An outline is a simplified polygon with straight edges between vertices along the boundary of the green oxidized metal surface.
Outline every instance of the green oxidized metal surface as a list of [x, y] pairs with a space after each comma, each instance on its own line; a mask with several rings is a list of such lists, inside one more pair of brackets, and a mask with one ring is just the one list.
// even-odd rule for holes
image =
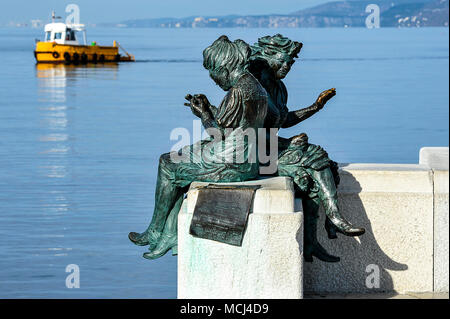
[[[341, 214], [338, 203], [337, 188], [339, 182], [338, 165], [328, 157], [327, 153], [320, 145], [309, 144], [307, 134], [303, 133], [287, 139], [278, 136], [278, 176], [290, 176], [295, 184], [296, 196], [302, 199], [304, 211], [304, 255], [305, 261], [312, 261], [314, 256], [323, 261], [330, 262], [337, 262], [340, 258], [330, 255], [321, 245], [317, 239], [317, 224], [319, 207], [323, 206], [327, 217], [325, 227], [330, 239], [337, 238], [336, 232], [351, 236], [358, 236], [363, 234], [365, 230], [351, 225]], [[332, 88], [322, 92], [311, 106], [299, 108], [291, 112], [287, 105], [288, 94], [287, 89], [282, 80], [286, 77], [304, 45], [278, 34], [271, 36], [261, 37], [252, 47], [252, 54], [249, 69], [258, 80], [268, 93], [268, 110], [264, 124], [264, 128], [290, 128], [309, 118], [322, 109], [325, 105], [336, 93], [336, 89]]]
[[[144, 253], [144, 257], [148, 259], [155, 259], [161, 257], [170, 250], [177, 253], [177, 216], [182, 201], [183, 195], [190, 183], [195, 181], [208, 182], [238, 182], [258, 178], [259, 164], [257, 160], [253, 160], [249, 154], [258, 150], [258, 139], [235, 139], [241, 143], [236, 148], [225, 133], [232, 130], [231, 138], [244, 130], [257, 130], [263, 127], [266, 114], [268, 100], [266, 91], [253, 75], [247, 70], [251, 51], [250, 45], [241, 40], [236, 40], [232, 42], [225, 36], [221, 36], [203, 51], [203, 66], [207, 69], [212, 80], [227, 92], [221, 103], [217, 106], [212, 105], [204, 94], [187, 94], [186, 98], [193, 114], [199, 118], [207, 133], [214, 131], [220, 138], [216, 139], [214, 134], [191, 145], [187, 145], [179, 150], [164, 154], [160, 157], [155, 194], [155, 202], [152, 219], [146, 230], [142, 233], [130, 232], [128, 237], [134, 244], [142, 246], [149, 246], [149, 252]], [[241, 159], [234, 161], [224, 160], [225, 155]]]
[[[303, 45], [279, 34], [260, 38], [252, 48], [242, 40], [231, 41], [224, 35], [203, 51], [203, 64], [210, 76], [227, 93], [218, 108], [211, 104], [204, 94], [187, 94], [186, 99], [193, 114], [199, 118], [206, 130], [215, 130], [221, 137], [217, 141], [211, 136], [192, 145], [185, 146], [177, 152], [165, 153], [160, 157], [153, 215], [151, 223], [143, 233], [130, 232], [129, 239], [137, 245], [149, 246], [150, 252], [144, 253], [144, 258], [153, 259], [161, 257], [171, 249], [174, 254], [177, 250], [177, 217], [187, 186], [194, 181], [207, 182], [239, 182], [258, 178], [259, 162], [250, 160], [249, 156], [238, 162], [223, 162], [223, 155], [228, 152], [234, 156], [250, 154], [252, 150], [259, 151], [259, 141], [243, 139], [242, 147], [231, 147], [233, 143], [224, 143], [227, 130], [232, 129], [239, 138], [240, 130], [249, 129], [290, 128], [309, 118], [322, 109], [337, 92], [334, 88], [323, 91], [311, 106], [290, 111], [287, 105], [287, 89], [282, 81], [289, 72]], [[352, 236], [359, 236], [366, 232], [364, 228], [354, 226], [346, 220], [339, 209], [337, 190], [339, 182], [338, 166], [319, 145], [309, 144], [307, 135], [303, 133], [287, 139], [278, 136], [278, 176], [291, 176], [295, 185], [296, 195], [302, 199], [305, 214], [304, 255], [306, 261], [312, 261], [313, 256], [328, 262], [337, 262], [338, 258], [327, 253], [317, 240], [317, 222], [319, 207], [322, 206], [327, 217], [325, 227], [331, 240], [337, 237], [336, 233]], [[208, 186], [200, 191], [191, 229], [191, 233], [197, 236], [237, 245], [241, 244], [254, 193], [253, 188]], [[215, 146], [226, 145], [223, 152], [216, 152], [214, 147], [209, 151], [203, 152], [212, 141]], [[243, 149], [239, 155], [237, 149]], [[182, 155], [182, 162], [177, 158]]]

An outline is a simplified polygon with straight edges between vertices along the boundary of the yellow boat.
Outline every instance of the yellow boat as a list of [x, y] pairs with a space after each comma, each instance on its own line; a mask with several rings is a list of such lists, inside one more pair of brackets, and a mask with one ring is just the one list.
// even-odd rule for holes
[[[85, 26], [82, 24], [67, 24], [60, 22], [55, 22], [56, 17], [53, 11], [52, 16], [52, 23], [45, 24], [45, 41], [37, 41], [34, 53], [37, 63], [55, 63], [76, 64], [96, 63], [119, 62], [131, 62], [135, 61], [135, 57], [127, 52], [115, 40], [112, 46], [101, 46], [96, 44], [96, 42], [92, 42], [91, 45], [87, 45]], [[83, 34], [84, 44], [79, 44], [77, 35], [80, 31]], [[119, 46], [124, 51], [126, 55], [119, 54]]]

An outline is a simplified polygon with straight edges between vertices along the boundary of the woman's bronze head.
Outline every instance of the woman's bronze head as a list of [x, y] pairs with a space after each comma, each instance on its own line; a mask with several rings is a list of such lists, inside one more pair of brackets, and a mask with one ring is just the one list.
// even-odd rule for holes
[[248, 44], [241, 40], [230, 41], [227, 36], [223, 35], [214, 41], [212, 45], [206, 48], [203, 52], [203, 65], [209, 72], [212, 79], [224, 90], [229, 90], [233, 85], [231, 75], [247, 70], [249, 61], [251, 54], [251, 50]]
[[258, 42], [252, 46], [252, 60], [265, 60], [274, 73], [277, 79], [283, 79], [290, 70], [295, 58], [298, 58], [298, 54], [303, 46], [300, 42], [290, 40], [289, 38], [285, 37], [280, 34], [277, 34], [273, 36], [266, 36], [258, 39]]

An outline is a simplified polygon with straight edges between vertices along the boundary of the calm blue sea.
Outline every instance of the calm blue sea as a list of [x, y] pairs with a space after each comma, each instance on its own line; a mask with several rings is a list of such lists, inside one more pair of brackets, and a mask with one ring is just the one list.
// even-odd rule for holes
[[[140, 257], [146, 248], [132, 245], [127, 238], [128, 231], [143, 231], [151, 218], [158, 157], [175, 143], [169, 139], [171, 130], [177, 127], [192, 129], [193, 114], [183, 104], [186, 93], [205, 93], [216, 106], [225, 94], [209, 79], [202, 65], [202, 50], [221, 34], [227, 34], [231, 39], [240, 38], [250, 43], [267, 34], [281, 33], [304, 43], [300, 58], [285, 81], [289, 92], [289, 105], [293, 108], [309, 106], [323, 89], [337, 87], [337, 95], [322, 111], [298, 126], [281, 132], [285, 137], [307, 131], [312, 143], [321, 144], [337, 162], [417, 163], [421, 146], [448, 146], [449, 142], [449, 32], [449, 28], [393, 29], [107, 29], [96, 28], [89, 30], [88, 40], [111, 45], [116, 38], [139, 62], [112, 66], [80, 67], [37, 67], [33, 58], [34, 38], [42, 38], [41, 30], [0, 28], [0, 298], [176, 298], [176, 258], [169, 255], [155, 261], [149, 261]], [[74, 263], [80, 268], [80, 289], [66, 289], [66, 267]]]

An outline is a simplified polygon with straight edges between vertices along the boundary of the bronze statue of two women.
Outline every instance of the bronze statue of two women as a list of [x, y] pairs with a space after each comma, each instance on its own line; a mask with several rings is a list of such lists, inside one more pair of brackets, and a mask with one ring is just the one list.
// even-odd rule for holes
[[[211, 129], [223, 134], [223, 141], [217, 141], [212, 137], [185, 147], [178, 152], [163, 154], [160, 158], [155, 198], [155, 207], [151, 223], [143, 233], [129, 233], [129, 239], [137, 245], [149, 246], [149, 252], [144, 253], [144, 258], [157, 259], [172, 250], [173, 254], [177, 254], [177, 216], [182, 203], [184, 194], [192, 181], [220, 182], [237, 182], [259, 178], [259, 162], [251, 159], [250, 155], [258, 146], [258, 140], [242, 139], [243, 145], [231, 151], [244, 151], [244, 161], [237, 163], [220, 161], [227, 149], [226, 139], [236, 140], [233, 134], [225, 134], [226, 129], [235, 132], [251, 129], [289, 128], [308, 118], [320, 110], [336, 93], [335, 88], [322, 92], [311, 106], [290, 112], [287, 106], [287, 90], [282, 80], [287, 75], [303, 45], [279, 34], [260, 38], [252, 48], [242, 40], [230, 41], [226, 36], [222, 36], [203, 52], [204, 66], [209, 72], [211, 78], [227, 93], [219, 107], [212, 106], [204, 95], [187, 95], [188, 104], [194, 115], [200, 118], [205, 129]], [[325, 225], [329, 238], [336, 238], [336, 232], [349, 236], [358, 236], [363, 234], [365, 230], [351, 225], [340, 213], [336, 189], [339, 182], [338, 168], [337, 163], [329, 159], [328, 154], [318, 145], [309, 144], [307, 135], [303, 133], [288, 139], [278, 137], [278, 176], [288, 176], [293, 179], [297, 196], [302, 199], [304, 211], [304, 257], [306, 261], [312, 261], [312, 255], [326, 262], [338, 262], [339, 258], [328, 254], [318, 241], [316, 236], [318, 212], [321, 204], [327, 217]], [[202, 152], [206, 145], [213, 145], [223, 143], [222, 148], [209, 147], [207, 152]], [[180, 156], [186, 160], [179, 161]]]

